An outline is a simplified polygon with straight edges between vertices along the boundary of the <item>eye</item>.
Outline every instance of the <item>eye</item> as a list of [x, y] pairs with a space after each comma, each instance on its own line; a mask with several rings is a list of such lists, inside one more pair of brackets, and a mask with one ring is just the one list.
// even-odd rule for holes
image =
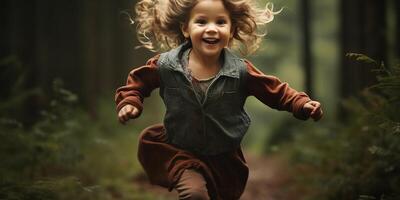
[[195, 23], [200, 25], [204, 25], [208, 22], [204, 19], [197, 19], [196, 18]]
[[223, 25], [227, 24], [227, 20], [223, 19], [218, 19], [216, 22], [217, 25]]

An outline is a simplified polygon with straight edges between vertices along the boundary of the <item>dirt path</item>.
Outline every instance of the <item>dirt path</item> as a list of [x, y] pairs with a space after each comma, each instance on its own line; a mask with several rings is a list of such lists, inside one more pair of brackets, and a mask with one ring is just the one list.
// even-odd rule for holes
[[[290, 184], [290, 180], [289, 176], [287, 172], [287, 164], [279, 157], [275, 155], [265, 156], [256, 156], [246, 152], [246, 159], [248, 163], [250, 170], [249, 178], [247, 184], [245, 191], [240, 200], [294, 200], [298, 199], [290, 192], [289, 192], [288, 188]], [[138, 183], [143, 190], [150, 192], [154, 194], [158, 194], [166, 199], [176, 199], [177, 196], [175, 192], [169, 192], [162, 188], [157, 186], [153, 186], [149, 184], [147, 180], [143, 180]]]
[[263, 156], [258, 156], [247, 153], [246, 158], [250, 171], [249, 177], [245, 191], [240, 200], [296, 200], [295, 196], [290, 193], [288, 189], [290, 183], [290, 178], [287, 172], [287, 165], [282, 158], [275, 155]]

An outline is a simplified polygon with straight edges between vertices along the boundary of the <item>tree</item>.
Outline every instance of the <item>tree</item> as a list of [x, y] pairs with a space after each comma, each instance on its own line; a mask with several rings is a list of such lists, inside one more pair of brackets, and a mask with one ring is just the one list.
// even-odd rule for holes
[[[370, 68], [361, 65], [357, 62], [346, 58], [344, 54], [351, 52], [364, 54], [369, 56], [378, 61], [386, 61], [386, 40], [385, 33], [386, 29], [385, 16], [385, 0], [378, 1], [376, 0], [355, 0], [351, 1], [345, 0], [341, 0], [340, 18], [341, 20], [341, 61], [339, 86], [340, 92], [340, 97], [345, 98], [358, 93], [361, 89], [371, 85], [376, 82], [376, 80]], [[345, 116], [344, 110], [341, 110], [339, 116], [341, 118]]]
[[303, 66], [305, 70], [305, 88], [308, 95], [312, 97], [313, 95], [313, 87], [312, 89], [313, 81], [312, 83], [313, 78], [312, 74], [313, 66], [312, 58], [311, 45], [312, 47], [311, 40], [311, 36], [310, 31], [311, 33], [310, 20], [310, 16], [311, 12], [310, 7], [309, 0], [302, 0], [300, 3], [302, 15], [302, 20], [300, 24], [302, 28], [303, 32], [303, 52], [302, 50], [303, 56], [302, 55], [303, 62]]
[[[56, 78], [61, 78], [65, 83], [66, 88], [79, 95], [81, 102], [95, 114], [97, 100], [104, 95], [111, 100], [116, 87], [124, 84], [127, 74], [132, 67], [143, 65], [151, 53], [140, 48], [137, 52], [134, 48], [138, 45], [133, 27], [127, 17], [120, 14], [126, 10], [132, 14], [134, 0], [100, 1], [60, 0], [56, 3], [50, 0], [32, 1], [25, 1], [3, 0], [1, 8], [1, 49], [0, 54], [2, 58], [11, 55], [18, 57], [25, 67], [29, 81], [27, 88], [37, 87], [47, 91], [51, 91], [52, 81]], [[39, 111], [35, 107], [45, 104], [46, 99], [38, 98], [28, 102], [30, 108], [25, 110], [33, 113]]]

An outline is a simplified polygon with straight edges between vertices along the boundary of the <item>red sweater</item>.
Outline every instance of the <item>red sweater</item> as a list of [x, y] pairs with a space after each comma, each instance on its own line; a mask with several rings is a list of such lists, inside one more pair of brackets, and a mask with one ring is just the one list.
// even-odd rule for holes
[[[303, 105], [311, 99], [304, 93], [296, 91], [285, 82], [281, 82], [277, 77], [264, 74], [248, 61], [245, 62], [247, 66], [248, 76], [246, 86], [248, 96], [254, 96], [266, 105], [272, 108], [292, 112], [296, 118], [306, 120], [309, 116], [304, 115], [302, 111]], [[126, 85], [117, 89], [115, 99], [117, 106], [117, 111], [127, 104], [130, 104], [138, 108], [140, 112], [143, 110], [143, 103], [144, 97], [150, 96], [151, 92], [160, 86], [160, 75], [158, 74], [157, 63], [159, 55], [157, 55], [149, 60], [144, 66], [132, 70], [129, 74]]]

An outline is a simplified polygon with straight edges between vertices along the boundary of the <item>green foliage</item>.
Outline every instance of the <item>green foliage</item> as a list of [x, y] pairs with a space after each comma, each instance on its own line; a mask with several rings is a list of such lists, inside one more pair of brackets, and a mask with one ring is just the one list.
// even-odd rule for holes
[[27, 71], [26, 67], [22, 64], [16, 56], [9, 56], [0, 60], [0, 82], [1, 86], [0, 107], [0, 111], [1, 115], [7, 115], [7, 118], [16, 118], [21, 117], [24, 113], [24, 103], [30, 98], [36, 96], [43, 95], [42, 90], [38, 88], [27, 88]]
[[[68, 178], [78, 162], [82, 160], [82, 153], [81, 148], [84, 135], [84, 128], [83, 123], [88, 120], [74, 108], [77, 98], [74, 94], [62, 88], [62, 81], [54, 81], [53, 98], [48, 109], [41, 112], [41, 119], [36, 122], [32, 127], [24, 127], [21, 123], [16, 120], [7, 118], [7, 115], [2, 115], [0, 122], [0, 136], [2, 139], [2, 144], [0, 148], [0, 157], [2, 161], [0, 167], [0, 197], [6, 199], [58, 199], [57, 190], [67, 187], [70, 188], [79, 188], [83, 192], [86, 190], [78, 182]], [[9, 104], [9, 101], [3, 104]]]
[[[40, 91], [36, 89], [25, 89], [23, 69], [13, 71], [13, 67], [20, 66], [15, 58], [11, 58], [1, 63], [3, 73], [8, 71], [9, 80], [2, 82], [16, 89], [9, 89], [2, 98], [0, 104], [0, 136], [1, 140], [0, 151], [0, 199], [22, 200], [85, 199], [105, 200], [110, 199], [157, 199], [156, 195], [143, 192], [141, 188], [133, 184], [134, 177], [143, 173], [135, 157], [136, 151], [137, 135], [131, 133], [138, 132], [143, 126], [133, 127], [123, 126], [118, 123], [113, 102], [100, 100], [96, 112], [96, 118], [91, 117], [88, 112], [80, 108], [77, 96], [64, 88], [61, 80], [54, 80], [53, 89], [49, 96], [41, 98], [50, 100], [40, 113], [40, 118], [34, 120], [33, 124], [27, 125], [21, 122], [17, 117], [22, 115], [12, 115], [13, 112], [19, 112], [23, 115], [25, 111], [16, 109], [30, 104], [28, 96], [20, 96], [29, 91]], [[33, 95], [45, 95], [40, 92]]]
[[359, 199], [394, 200], [400, 198], [400, 114], [400, 103], [399, 99], [400, 91], [400, 65], [389, 68], [363, 55], [357, 54], [349, 54], [348, 56], [373, 67], [377, 75], [378, 83], [364, 90], [362, 98], [351, 98], [344, 102], [350, 116], [348, 121], [341, 125], [316, 129], [311, 127], [305, 128], [306, 134], [299, 134], [288, 148], [295, 166], [294, 174], [301, 190], [305, 191], [306, 199], [339, 199], [348, 200]]

